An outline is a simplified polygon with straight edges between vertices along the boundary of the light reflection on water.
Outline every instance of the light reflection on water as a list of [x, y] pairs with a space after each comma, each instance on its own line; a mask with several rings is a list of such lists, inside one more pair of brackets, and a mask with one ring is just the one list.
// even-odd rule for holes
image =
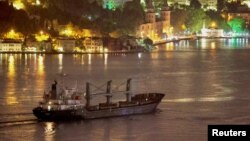
[[92, 54], [88, 54], [88, 65], [91, 65], [92, 58]]
[[63, 68], [63, 54], [59, 54], [58, 56], [59, 66], [59, 72], [62, 72]]
[[15, 57], [12, 55], [11, 54], [8, 58], [8, 71], [7, 75], [8, 79], [6, 86], [7, 89], [6, 102], [9, 106], [10, 105], [17, 104], [18, 103], [17, 98], [15, 93], [16, 89], [16, 84], [15, 80], [16, 74], [16, 67], [15, 62], [17, 62], [17, 60], [15, 60], [16, 56], [15, 54]]
[[104, 56], [104, 69], [107, 70], [108, 60], [108, 54], [107, 53], [103, 54]]
[[[70, 75], [66, 79], [66, 83], [70, 86], [75, 84], [75, 80], [79, 81], [79, 85], [83, 84], [87, 81], [92, 82], [98, 86], [111, 79], [114, 80], [113, 89], [129, 77], [133, 78], [133, 92], [158, 92], [167, 93], [155, 114], [144, 115], [116, 118], [67, 123], [41, 122], [29, 125], [21, 125], [17, 127], [10, 127], [0, 128], [0, 134], [4, 140], [45, 140], [49, 141], [60, 140], [119, 140], [123, 141], [132, 140], [144, 141], [145, 140], [157, 140], [180, 141], [187, 140], [197, 141], [206, 140], [207, 124], [219, 123], [224, 124], [250, 123], [249, 95], [250, 71], [249, 48], [248, 39], [230, 40], [229, 39], [221, 40], [210, 39], [201, 44], [201, 41], [182, 41], [176, 44], [172, 43], [158, 46], [158, 50], [152, 53], [118, 54], [92, 54], [64, 55], [60, 54], [56, 55], [14, 54], [0, 54], [0, 86], [2, 90], [0, 97], [1, 104], [0, 113], [11, 120], [21, 118], [16, 113], [25, 117], [25, 113], [30, 113], [32, 109], [41, 99], [43, 90], [50, 87], [50, 84], [60, 72], [64, 72]], [[121, 99], [124, 97], [115, 95], [114, 98]], [[25, 131], [20, 136], [20, 131]], [[236, 45], [240, 50], [235, 49]]]
[[183, 103], [198, 102], [219, 102], [230, 101], [234, 99], [234, 97], [230, 96], [227, 96], [223, 97], [210, 97], [194, 98], [187, 98], [171, 99], [166, 99], [161, 102], [170, 102], [179, 103]]
[[[207, 49], [216, 49], [214, 48], [221, 49], [241, 49], [248, 48], [250, 47], [248, 43], [249, 38], [236, 38], [220, 39], [205, 39], [203, 38], [199, 40], [196, 40], [196, 45], [194, 45], [198, 48]], [[217, 41], [220, 40], [220, 42]]]
[[45, 122], [44, 125], [45, 126], [44, 129], [44, 135], [45, 133], [44, 137], [44, 141], [55, 141], [55, 136], [54, 136], [56, 133], [56, 124], [53, 122]]

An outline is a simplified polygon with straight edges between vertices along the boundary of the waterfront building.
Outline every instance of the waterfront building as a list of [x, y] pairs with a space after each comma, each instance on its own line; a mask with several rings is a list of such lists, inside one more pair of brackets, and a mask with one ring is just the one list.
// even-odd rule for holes
[[160, 40], [165, 37], [171, 33], [170, 19], [170, 15], [171, 13], [168, 6], [167, 1], [168, 0], [165, 0], [160, 12], [160, 17], [157, 17], [156, 14], [157, 14], [154, 9], [152, 2], [152, 0], [148, 0], [146, 4], [145, 21], [144, 23], [139, 26], [136, 35], [137, 33], [137, 37], [144, 38], [149, 38], [153, 40], [154, 41]]
[[243, 3], [244, 4], [246, 4], [250, 9], [250, 0], [244, 0]]
[[26, 38], [24, 50], [26, 52], [51, 52], [52, 50], [52, 45], [51, 41], [48, 41], [50, 40], [40, 42], [33, 39], [29, 39], [31, 38], [27, 39]]
[[111, 9], [109, 10], [114, 9], [115, 9], [124, 5], [126, 2], [131, 1], [133, 0], [103, 0], [103, 8], [107, 9]]
[[203, 8], [206, 9], [217, 10], [217, 0], [199, 0]]
[[0, 43], [0, 52], [21, 52], [22, 50], [22, 48], [23, 42], [19, 40], [14, 40], [6, 39], [1, 42]]
[[75, 51], [76, 44], [76, 40], [73, 38], [57, 38], [55, 42], [55, 49], [60, 52], [64, 52], [71, 53]]
[[40, 48], [40, 46], [39, 42], [31, 39], [26, 39], [25, 44], [24, 51], [27, 52], [36, 52], [40, 50], [39, 46]]
[[91, 38], [84, 38], [82, 42], [84, 47], [85, 47], [86, 51], [91, 52], [102, 52], [104, 48], [103, 47], [103, 42], [101, 38], [93, 37], [89, 37]]
[[[124, 7], [122, 6], [127, 2], [132, 1], [134, 0], [103, 0], [103, 8], [113, 10], [120, 7]], [[144, 5], [145, 5], [146, 2], [144, 2], [148, 0], [140, 0], [141, 4]]]
[[169, 0], [169, 4], [171, 5], [175, 4], [184, 5], [189, 5], [190, 3], [190, 1], [188, 0]]
[[[217, 0], [199, 0], [200, 4], [201, 2], [202, 8], [207, 9], [217, 10]], [[169, 3], [171, 5], [176, 4], [189, 6], [190, 4], [190, 0], [170, 0]]]
[[209, 28], [203, 28], [201, 31], [201, 36], [204, 37], [224, 37], [224, 33], [223, 29]]

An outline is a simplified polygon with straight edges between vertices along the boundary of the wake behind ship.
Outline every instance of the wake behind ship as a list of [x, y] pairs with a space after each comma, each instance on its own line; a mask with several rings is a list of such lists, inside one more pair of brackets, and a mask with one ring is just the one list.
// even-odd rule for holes
[[[123, 101], [115, 102], [111, 102], [112, 97], [114, 93], [111, 93], [111, 82], [113, 81], [108, 81], [106, 91], [105, 93], [91, 93], [90, 83], [86, 83], [86, 94], [77, 91], [77, 88], [71, 88], [71, 89], [63, 87], [63, 91], [58, 94], [56, 90], [57, 84], [56, 80], [52, 86], [52, 90], [48, 93], [44, 93], [44, 98], [42, 102], [41, 101], [39, 106], [33, 109], [33, 113], [38, 119], [43, 120], [62, 120], [85, 119], [90, 119], [111, 117], [118, 116], [122, 116], [138, 114], [142, 114], [151, 113], [155, 111], [158, 105], [161, 101], [165, 94], [159, 93], [150, 93], [134, 94], [134, 96], [131, 92], [131, 79], [127, 79], [126, 90], [122, 92], [126, 95], [126, 99]], [[91, 98], [95, 96], [106, 96], [106, 102], [95, 105], [91, 105]]]

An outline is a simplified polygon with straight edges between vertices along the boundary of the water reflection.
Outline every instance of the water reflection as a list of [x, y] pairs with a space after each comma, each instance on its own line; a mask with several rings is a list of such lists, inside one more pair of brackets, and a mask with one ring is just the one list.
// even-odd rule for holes
[[106, 52], [104, 55], [104, 69], [106, 70], [107, 69], [108, 59], [108, 54]]
[[158, 59], [159, 57], [159, 53], [157, 52], [153, 52], [155, 53], [151, 53], [151, 58], [154, 59]]
[[24, 65], [26, 68], [27, 64], [28, 56], [26, 53], [24, 56], [24, 63], [25, 61]]
[[161, 102], [165, 102], [170, 103], [168, 102], [175, 103], [185, 103], [200, 102], [220, 102], [227, 101], [231, 101], [235, 98], [232, 96], [224, 96], [218, 97], [214, 96], [216, 97], [209, 97], [193, 98], [186, 98], [170, 99], [165, 99]]
[[37, 69], [37, 54], [35, 54], [31, 57], [33, 57], [34, 63], [33, 61], [35, 70]]
[[40, 55], [38, 59], [38, 74], [39, 76], [43, 76], [44, 74], [44, 57]]
[[2, 58], [2, 54], [0, 54], [0, 66], [2, 66], [2, 60], [3, 62]]
[[44, 56], [40, 55], [39, 54], [37, 61], [38, 62], [37, 65], [36, 77], [37, 77], [36, 81], [36, 85], [39, 89], [43, 90], [45, 83], [45, 72], [44, 67], [45, 69], [44, 62]]
[[173, 51], [174, 49], [174, 44], [172, 43], [167, 43], [165, 47], [165, 50], [168, 51]]
[[191, 46], [190, 45], [190, 41], [188, 40], [182, 40], [184, 41], [180, 41], [180, 46], [187, 47]]
[[10, 55], [8, 59], [8, 78], [12, 80], [15, 76], [15, 60], [13, 55]]
[[141, 59], [142, 57], [142, 53], [138, 53], [138, 59]]
[[[235, 49], [248, 48], [248, 40], [250, 39], [246, 38], [237, 38], [221, 39], [207, 39], [203, 38], [196, 41], [196, 46], [197, 48], [208, 49], [224, 48], [227, 49]], [[220, 42], [217, 41], [220, 40]]]
[[215, 42], [211, 42], [210, 47], [211, 45], [211, 49], [216, 49], [216, 43]]
[[59, 54], [58, 57], [59, 71], [60, 72], [62, 72], [63, 68], [63, 54]]
[[233, 39], [228, 39], [227, 44], [229, 48], [243, 48], [247, 47], [248, 41], [248, 39], [244, 38], [231, 38]]
[[54, 126], [56, 126], [54, 122], [47, 122], [45, 123], [44, 132], [45, 133], [44, 140], [47, 141], [54, 141], [55, 140], [55, 136], [56, 130], [55, 131], [56, 127]]
[[88, 54], [88, 64], [91, 65], [92, 55], [93, 54]]
[[15, 93], [16, 89], [16, 81], [15, 83], [16, 76], [16, 72], [15, 59], [13, 55], [9, 55], [8, 58], [8, 69], [7, 78], [8, 78], [6, 83], [7, 83], [6, 89], [7, 93], [6, 98], [6, 103], [9, 105], [17, 104], [18, 103], [17, 98]]
[[173, 52], [166, 52], [165, 54], [165, 58], [168, 59], [174, 58], [173, 57]]

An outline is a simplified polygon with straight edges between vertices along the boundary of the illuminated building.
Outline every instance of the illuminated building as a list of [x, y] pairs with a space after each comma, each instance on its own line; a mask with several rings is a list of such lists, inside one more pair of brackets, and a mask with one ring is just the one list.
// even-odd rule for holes
[[204, 9], [208, 9], [217, 10], [217, 0], [199, 0], [201, 4]]
[[71, 53], [75, 51], [76, 44], [76, 40], [72, 38], [57, 38], [56, 42], [55, 43], [55, 49], [60, 52], [66, 52]]
[[167, 35], [171, 34], [170, 19], [170, 11], [167, 2], [167, 0], [165, 0], [160, 12], [160, 17], [158, 18], [156, 17], [156, 13], [153, 7], [152, 0], [148, 0], [146, 8], [145, 19], [145, 23], [141, 24], [138, 29], [137, 32], [137, 36], [142, 38], [146, 38], [147, 37], [155, 41], [158, 40], [160, 40], [165, 36], [163, 35]]
[[244, 0], [243, 3], [244, 4], [246, 4], [250, 9], [250, 0]]
[[21, 41], [17, 40], [2, 40], [4, 41], [0, 42], [0, 52], [21, 52], [22, 50], [22, 45], [23, 43]]
[[131, 0], [103, 0], [103, 7], [107, 9], [111, 9], [109, 10], [115, 9], [122, 6], [123, 4], [129, 1], [133, 1]]
[[182, 5], [189, 5], [190, 3], [190, 1], [188, 0], [169, 0], [169, 4], [171, 5], [176, 3]]
[[[216, 10], [217, 8], [217, 0], [199, 0], [203, 8], [207, 9], [211, 9]], [[169, 4], [172, 5], [176, 3], [180, 5], [185, 5], [189, 6], [190, 4], [190, 0], [169, 0]]]
[[28, 36], [30, 37], [26, 37], [25, 41], [25, 45], [24, 50], [26, 52], [51, 52], [52, 50], [52, 44], [50, 40], [51, 39], [38, 40], [34, 37], [32, 36]]
[[103, 42], [101, 38], [91, 37], [93, 38], [85, 38], [83, 41], [83, 45], [86, 49], [88, 52], [102, 52], [103, 50]]
[[[132, 1], [134, 0], [103, 0], [103, 8], [113, 10], [117, 8], [121, 7], [127, 2]], [[147, 0], [140, 0], [141, 4], [144, 5], [145, 5], [145, 1]]]
[[203, 37], [223, 37], [224, 36], [224, 32], [223, 29], [209, 28], [203, 28], [202, 30], [201, 28], [201, 33]]

